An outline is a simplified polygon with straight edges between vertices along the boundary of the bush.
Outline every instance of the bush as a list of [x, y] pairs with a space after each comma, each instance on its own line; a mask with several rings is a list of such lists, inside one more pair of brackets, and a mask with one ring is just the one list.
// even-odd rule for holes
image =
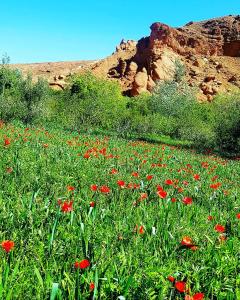
[[86, 73], [81, 75], [75, 76], [71, 79], [70, 86], [67, 90], [63, 92], [63, 95], [58, 105], [59, 114], [61, 119], [60, 122], [63, 122], [64, 126], [70, 126], [73, 128], [90, 128], [95, 126], [104, 128], [105, 129], [109, 129], [113, 128], [118, 120], [121, 110], [125, 108], [125, 102], [123, 97], [121, 94], [121, 90], [118, 83], [95, 77], [90, 73]]
[[217, 145], [221, 151], [226, 152], [232, 152], [240, 154], [240, 93], [229, 96], [222, 96], [215, 99], [214, 106], [215, 119], [214, 120], [214, 127], [216, 134], [216, 141]]
[[40, 78], [36, 83], [33, 82], [31, 77], [29, 75], [25, 80], [21, 73], [17, 70], [12, 70], [6, 65], [2, 65], [0, 68], [0, 118], [6, 121], [18, 120], [22, 121], [26, 123], [32, 123], [36, 119], [41, 117], [43, 113], [44, 101], [48, 98], [51, 93], [47, 82]]

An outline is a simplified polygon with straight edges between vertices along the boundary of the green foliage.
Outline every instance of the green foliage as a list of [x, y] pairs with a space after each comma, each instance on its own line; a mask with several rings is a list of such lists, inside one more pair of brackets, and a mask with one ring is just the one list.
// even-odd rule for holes
[[108, 81], [94, 76], [90, 73], [86, 73], [81, 75], [75, 76], [71, 79], [70, 88], [63, 92], [63, 94], [59, 104], [58, 114], [60, 114], [62, 122], [67, 126], [74, 128], [81, 128], [100, 127], [107, 129], [114, 127], [116, 122], [118, 121], [118, 114], [121, 109], [124, 109], [125, 102], [121, 94], [120, 86], [115, 82]]
[[42, 116], [44, 108], [44, 102], [51, 95], [50, 89], [47, 82], [42, 79], [38, 79], [38, 80], [35, 84], [30, 76], [24, 78], [18, 70], [14, 70], [10, 69], [8, 65], [3, 64], [0, 68], [0, 118], [5, 121], [20, 120], [26, 123], [31, 123], [33, 122]]
[[214, 124], [216, 135], [217, 144], [220, 149], [225, 152], [234, 152], [240, 154], [240, 94], [238, 93], [229, 96], [221, 96], [215, 99], [214, 104], [214, 109], [215, 117]]

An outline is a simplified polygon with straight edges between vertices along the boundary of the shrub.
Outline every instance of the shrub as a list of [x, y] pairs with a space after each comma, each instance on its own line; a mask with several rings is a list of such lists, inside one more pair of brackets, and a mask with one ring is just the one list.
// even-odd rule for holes
[[26, 123], [32, 123], [36, 118], [40, 118], [43, 112], [44, 101], [48, 98], [51, 93], [47, 82], [40, 78], [35, 84], [32, 79], [29, 75], [25, 80], [19, 71], [10, 69], [8, 65], [2, 64], [0, 68], [0, 118], [6, 121], [18, 120], [22, 121]]
[[218, 146], [221, 151], [228, 152], [234, 152], [240, 154], [240, 93], [229, 96], [221, 96], [215, 99], [214, 106], [215, 119], [214, 120], [214, 127], [216, 134], [216, 141]]
[[88, 128], [95, 126], [102, 127], [106, 129], [113, 128], [118, 120], [119, 114], [125, 106], [125, 102], [121, 93], [121, 89], [117, 82], [110, 81], [96, 77], [90, 73], [86, 73], [81, 75], [75, 76], [71, 80], [70, 88], [65, 91], [60, 103], [58, 104], [61, 111], [60, 115], [66, 121], [63, 123], [70, 125], [75, 128], [83, 127]]

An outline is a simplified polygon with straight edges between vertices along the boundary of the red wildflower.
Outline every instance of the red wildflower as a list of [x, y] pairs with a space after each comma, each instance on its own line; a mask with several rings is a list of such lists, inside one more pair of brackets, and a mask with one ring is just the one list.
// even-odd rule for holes
[[104, 185], [100, 187], [100, 192], [103, 193], [109, 193], [110, 192], [110, 188], [108, 186]]
[[159, 190], [157, 193], [159, 197], [163, 199], [166, 198], [167, 194], [167, 192], [163, 190]]
[[220, 181], [219, 183], [218, 181], [217, 183], [213, 184], [210, 185], [210, 188], [214, 189], [218, 189], [221, 185]]
[[98, 186], [95, 184], [94, 184], [90, 186], [90, 189], [93, 191], [97, 191], [98, 190]]
[[181, 243], [183, 246], [190, 247], [194, 246], [194, 245], [192, 240], [193, 239], [188, 236], [184, 236], [182, 239]]
[[220, 234], [219, 239], [220, 242], [225, 242], [227, 240], [227, 236], [224, 234]]
[[240, 219], [240, 213], [239, 213], [237, 214], [236, 215], [237, 219]]
[[110, 173], [113, 174], [117, 174], [119, 172], [115, 169], [112, 169]]
[[175, 280], [176, 279], [172, 276], [168, 276], [168, 280], [171, 282], [174, 282]]
[[76, 189], [72, 186], [67, 186], [67, 190], [70, 191], [74, 191]]
[[192, 198], [188, 197], [184, 197], [183, 199], [183, 203], [186, 205], [188, 205], [192, 204]]
[[147, 175], [146, 178], [148, 181], [152, 180], [153, 176], [154, 175]]
[[148, 198], [148, 194], [146, 193], [141, 193], [140, 198], [141, 200], [146, 199]]
[[177, 199], [176, 198], [172, 198], [171, 201], [172, 203], [173, 201], [173, 203], [177, 201]]
[[199, 248], [195, 245], [194, 245], [189, 248], [193, 251], [195, 251]]
[[139, 177], [139, 174], [137, 172], [133, 172], [132, 175], [134, 177]]
[[182, 281], [176, 281], [175, 283], [175, 287], [180, 293], [184, 293], [186, 290], [186, 283]]
[[86, 153], [82, 156], [86, 159], [89, 159], [90, 158], [90, 154], [89, 153]]
[[144, 234], [145, 231], [143, 226], [141, 225], [139, 229], [139, 234]]
[[117, 183], [119, 187], [123, 188], [125, 186], [125, 182], [122, 180], [118, 180]]
[[139, 189], [140, 188], [140, 184], [135, 184], [134, 182], [133, 187], [135, 189]]
[[90, 264], [89, 260], [85, 259], [79, 262], [75, 262], [74, 264], [75, 268], [85, 269], [86, 268], [90, 266]]
[[93, 201], [90, 202], [90, 207], [95, 207], [95, 202]]
[[168, 185], [173, 185], [174, 183], [172, 180], [168, 179], [166, 181], [165, 179], [165, 184]]
[[10, 145], [11, 144], [11, 140], [9, 138], [5, 138], [4, 141], [4, 146], [6, 147]]
[[9, 240], [6, 240], [1, 243], [1, 247], [5, 250], [5, 252], [9, 253], [14, 247], [14, 245], [15, 245], [13, 241]]
[[95, 286], [93, 282], [91, 282], [89, 286], [89, 290], [92, 291], [94, 290]]
[[64, 201], [61, 205], [61, 211], [65, 213], [73, 211], [73, 201]]
[[210, 215], [206, 218], [210, 221], [211, 221], [215, 218], [214, 217]]
[[194, 174], [193, 176], [195, 180], [200, 180], [200, 175], [198, 174]]
[[216, 231], [221, 233], [225, 232], [225, 227], [220, 224], [217, 224], [215, 227], [215, 229]]
[[203, 168], [208, 168], [209, 166], [208, 162], [202, 162], [201, 165]]
[[211, 181], [215, 182], [214, 181], [218, 178], [218, 175], [216, 175], [210, 179], [212, 180]]
[[204, 299], [204, 294], [202, 293], [197, 293], [193, 296], [193, 300], [200, 300]]

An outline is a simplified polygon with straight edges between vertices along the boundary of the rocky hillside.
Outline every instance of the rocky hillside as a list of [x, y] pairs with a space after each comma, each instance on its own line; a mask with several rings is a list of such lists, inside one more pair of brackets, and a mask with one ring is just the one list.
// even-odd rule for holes
[[[118, 80], [122, 87], [123, 92], [128, 95], [134, 96], [144, 92], [151, 92], [157, 81], [169, 79], [173, 76], [175, 70], [176, 60], [180, 61], [185, 65], [187, 72], [187, 79], [190, 86], [196, 86], [199, 90], [199, 99], [212, 101], [213, 96], [219, 92], [226, 92], [234, 88], [240, 89], [240, 15], [236, 16], [230, 16], [199, 22], [191, 22], [180, 28], [173, 28], [165, 24], [157, 22], [151, 25], [151, 29], [150, 36], [142, 38], [138, 41], [125, 41], [123, 40], [112, 55], [100, 61], [94, 62], [85, 62], [79, 63], [72, 68], [70, 72], [60, 72], [63, 74], [56, 74], [56, 71], [49, 64], [45, 73], [38, 71], [42, 68], [40, 63], [35, 69], [35, 75], [45, 75], [52, 86], [64, 87], [65, 78], [71, 73], [77, 73], [90, 68], [97, 75], [107, 77], [113, 80]], [[17, 66], [26, 73], [27, 65], [22, 66]]]

